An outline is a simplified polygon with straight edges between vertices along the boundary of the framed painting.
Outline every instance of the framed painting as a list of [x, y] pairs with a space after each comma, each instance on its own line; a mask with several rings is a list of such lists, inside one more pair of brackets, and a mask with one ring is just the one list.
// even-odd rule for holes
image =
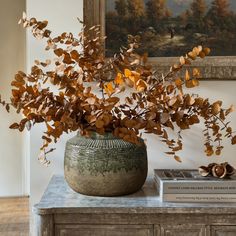
[[139, 35], [141, 45], [139, 52], [147, 52], [149, 56], [149, 61], [155, 65], [162, 74], [169, 71], [170, 65], [175, 64], [179, 57], [189, 51], [195, 46], [202, 45], [211, 48], [211, 55], [204, 60], [196, 60], [192, 66], [200, 69], [202, 74], [202, 78], [209, 80], [236, 80], [236, 0], [84, 0], [84, 24], [88, 27], [95, 25], [100, 25], [102, 34], [107, 36], [104, 49], [107, 58], [119, 51], [120, 46], [127, 44], [127, 38], [128, 34]]

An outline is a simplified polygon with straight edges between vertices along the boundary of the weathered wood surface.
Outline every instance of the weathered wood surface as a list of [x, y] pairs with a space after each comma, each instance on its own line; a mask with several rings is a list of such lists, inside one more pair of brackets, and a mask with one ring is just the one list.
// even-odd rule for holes
[[165, 203], [161, 202], [153, 183], [152, 179], [148, 179], [142, 190], [134, 194], [120, 197], [92, 197], [79, 194], [70, 189], [62, 176], [54, 176], [51, 181], [40, 202], [34, 207], [35, 215], [37, 219], [37, 229], [35, 235], [42, 236], [50, 236], [54, 235], [61, 236], [86, 236], [90, 235], [97, 236], [132, 236], [180, 236], [184, 235], [199, 236], [231, 236], [236, 235], [236, 204], [228, 203], [215, 204], [207, 203], [198, 203], [194, 204], [190, 203]]
[[210, 235], [215, 236], [235, 236], [236, 234], [236, 226], [212, 226], [211, 228], [212, 234]]
[[202, 236], [206, 235], [206, 233], [207, 229], [205, 225], [191, 224], [178, 225], [170, 224], [163, 224], [161, 227], [161, 235], [176, 236]]
[[33, 235], [32, 236], [36, 235], [41, 236], [54, 236], [54, 222], [53, 215], [51, 214], [47, 214], [42, 217], [39, 215], [35, 215], [35, 230]]
[[74, 236], [81, 235], [83, 236], [88, 235], [105, 236], [103, 235], [120, 236], [148, 236], [152, 236], [153, 234], [153, 227], [151, 226], [139, 225], [90, 225], [79, 225], [75, 226], [71, 225], [64, 226], [66, 225], [57, 225], [56, 228], [56, 235], [61, 236]]

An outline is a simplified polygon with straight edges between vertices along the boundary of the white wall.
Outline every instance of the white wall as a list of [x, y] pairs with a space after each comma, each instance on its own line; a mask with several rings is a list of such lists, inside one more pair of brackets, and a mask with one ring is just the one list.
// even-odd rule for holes
[[[28, 17], [35, 17], [39, 20], [48, 20], [49, 22], [48, 28], [52, 29], [54, 35], [59, 34], [65, 31], [74, 33], [75, 35], [81, 30], [81, 24], [78, 22], [77, 17], [83, 18], [83, 0], [43, 0], [39, 1], [35, 0], [27, 0], [27, 13]], [[31, 203], [32, 205], [38, 202], [50, 179], [53, 174], [63, 174], [63, 159], [65, 142], [69, 137], [65, 135], [56, 146], [57, 148], [50, 157], [52, 163], [48, 168], [39, 163], [38, 159], [39, 149], [42, 143], [41, 138], [44, 127], [43, 125], [32, 128], [30, 138], [31, 143], [30, 152], [31, 161], [30, 166], [31, 175], [30, 182], [30, 187]], [[45, 50], [44, 52], [45, 44], [41, 41], [35, 40], [31, 35], [29, 31], [27, 34], [27, 69], [29, 70], [35, 59], [43, 60], [50, 56]]]
[[[202, 164], [206, 164], [213, 161], [228, 161], [235, 165], [236, 165], [236, 157], [235, 159], [236, 148], [226, 143], [222, 158], [206, 158], [203, 152], [203, 144], [201, 132], [201, 126], [197, 126], [191, 130], [187, 130], [185, 138], [185, 148], [181, 155], [183, 159], [183, 163], [181, 165], [163, 154], [165, 147], [153, 136], [148, 136], [148, 143], [149, 171], [151, 175], [154, 168], [195, 168]], [[45, 0], [40, 1], [32, 0], [28, 0], [27, 12], [29, 16], [34, 16], [40, 19], [49, 19], [49, 27], [54, 30], [55, 33], [65, 31], [77, 32], [80, 27], [76, 20], [76, 16], [82, 18], [82, 0], [53, 0], [49, 1]], [[43, 130], [41, 125], [34, 128], [31, 132], [31, 199], [33, 204], [38, 202], [50, 179], [53, 174], [63, 174], [63, 158], [65, 141], [69, 138], [68, 135], [63, 137], [61, 141], [56, 146], [57, 150], [51, 155], [51, 165], [47, 168], [38, 163], [37, 157], [41, 142], [40, 138]], [[202, 82], [200, 88], [196, 90], [204, 96], [211, 97], [218, 100], [219, 99], [224, 100], [226, 105], [230, 105], [231, 103], [235, 103], [236, 97], [235, 91], [236, 81], [211, 81], [207, 82]], [[28, 51], [28, 60], [27, 64], [28, 68], [35, 58], [45, 58], [42, 50], [43, 48], [42, 43], [35, 41], [29, 34], [27, 47]], [[232, 126], [236, 128], [236, 112], [231, 116], [232, 120]]]
[[[17, 121], [21, 118], [13, 112], [9, 115], [1, 106], [0, 113], [1, 120], [0, 125], [0, 148], [1, 152], [0, 159], [0, 196], [7, 196], [28, 195], [29, 191], [27, 183], [27, 177], [28, 173], [25, 168], [27, 163], [26, 161], [28, 148], [27, 145], [27, 133], [20, 133], [7, 127], [15, 121]], [[0, 33], [1, 31], [0, 43], [0, 94], [2, 94], [2, 98], [8, 100], [11, 93], [10, 83], [13, 78], [15, 73], [19, 70], [25, 70], [25, 32], [17, 23], [21, 16], [23, 11], [25, 11], [25, 0], [1, 0], [0, 15], [1, 19], [0, 24]]]

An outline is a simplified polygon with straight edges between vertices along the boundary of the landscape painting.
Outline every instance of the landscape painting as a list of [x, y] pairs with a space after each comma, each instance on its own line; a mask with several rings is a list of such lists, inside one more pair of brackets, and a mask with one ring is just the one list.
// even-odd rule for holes
[[194, 46], [199, 45], [210, 47], [212, 51], [211, 56], [236, 56], [236, 0], [106, 0], [105, 23], [105, 29], [107, 38], [106, 43], [106, 56], [111, 56], [118, 52], [120, 47], [127, 45], [127, 38], [128, 34], [140, 36], [141, 47], [139, 48], [140, 53], [144, 52], [148, 52], [149, 57], [174, 57], [182, 55], [191, 50]]

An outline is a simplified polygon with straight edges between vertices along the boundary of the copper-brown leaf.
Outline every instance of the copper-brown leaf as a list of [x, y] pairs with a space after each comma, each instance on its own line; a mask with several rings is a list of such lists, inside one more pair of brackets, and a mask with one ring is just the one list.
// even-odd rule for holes
[[220, 104], [216, 102], [216, 104], [215, 102], [212, 106], [212, 113], [213, 115], [217, 115], [221, 110], [221, 108]]
[[161, 123], [164, 124], [168, 121], [170, 116], [169, 115], [168, 113], [162, 113], [160, 117], [161, 117], [160, 120]]
[[103, 128], [105, 124], [103, 120], [99, 119], [95, 122], [95, 124], [98, 129]]
[[190, 75], [188, 70], [186, 70], [185, 73], [185, 80], [188, 81], [190, 80]]
[[236, 136], [233, 136], [231, 140], [231, 143], [232, 145], [236, 144]]
[[182, 161], [180, 157], [176, 155], [175, 154], [174, 158], [176, 161], [181, 163]]
[[13, 123], [12, 126], [11, 124], [9, 128], [12, 129], [18, 129], [19, 128], [19, 124], [17, 123]]
[[209, 55], [211, 51], [210, 48], [204, 48], [203, 51], [205, 54], [205, 55]]
[[59, 49], [55, 49], [54, 52], [58, 57], [62, 56], [64, 51], [62, 48], [57, 48]]

